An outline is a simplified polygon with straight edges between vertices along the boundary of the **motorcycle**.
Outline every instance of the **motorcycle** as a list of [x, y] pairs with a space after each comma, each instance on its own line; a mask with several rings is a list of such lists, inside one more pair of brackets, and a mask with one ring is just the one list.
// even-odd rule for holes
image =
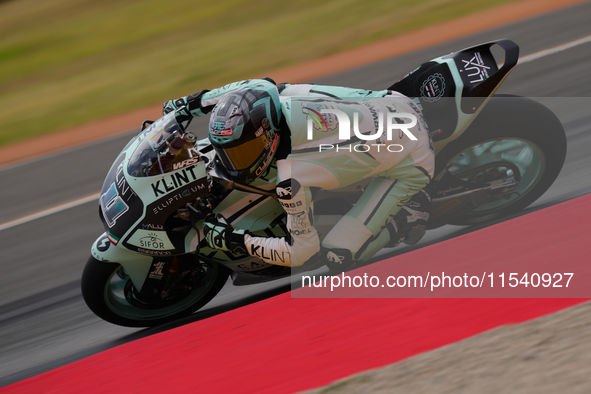
[[[195, 135], [181, 127], [171, 112], [156, 121], [144, 121], [140, 132], [123, 149], [106, 176], [99, 202], [99, 212], [106, 231], [94, 242], [81, 279], [82, 294], [88, 307], [102, 319], [121, 326], [141, 327], [158, 325], [191, 314], [212, 300], [225, 284], [229, 276], [237, 286], [274, 280], [289, 276], [293, 271], [288, 267], [268, 264], [258, 258], [213, 250], [204, 241], [202, 225], [207, 215], [216, 215], [234, 227], [247, 229], [255, 234], [281, 237], [287, 234], [285, 213], [275, 195], [275, 167], [248, 186], [234, 182], [219, 163], [213, 148], [207, 139], [197, 141]], [[539, 198], [552, 184], [560, 172], [566, 156], [566, 137], [561, 123], [549, 109], [529, 98], [494, 94], [517, 63], [519, 47], [510, 40], [496, 40], [461, 50], [424, 63], [388, 88], [412, 97], [421, 108], [430, 130], [436, 155], [436, 175], [426, 189], [432, 198], [428, 230], [448, 224], [471, 225], [518, 212]], [[321, 236], [354, 204], [365, 184], [360, 183], [341, 190], [317, 192], [315, 196], [316, 226]], [[504, 52], [504, 63], [498, 67], [492, 47]], [[405, 242], [413, 244], [420, 235], [411, 233]]]

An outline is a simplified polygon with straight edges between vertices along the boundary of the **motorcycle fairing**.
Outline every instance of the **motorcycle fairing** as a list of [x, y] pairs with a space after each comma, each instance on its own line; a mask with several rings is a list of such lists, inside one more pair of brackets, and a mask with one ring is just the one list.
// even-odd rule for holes
[[100, 216], [111, 242], [116, 246], [129, 229], [129, 224], [138, 220], [142, 215], [144, 207], [142, 201], [129, 185], [124, 173], [124, 161], [126, 157], [126, 153], [124, 150], [115, 161], [108, 174], [104, 182], [99, 200]]
[[[186, 204], [207, 193], [209, 189], [209, 181], [205, 162], [199, 159], [198, 155], [191, 157], [180, 156], [178, 160], [161, 164], [162, 152], [172, 152], [173, 148], [186, 154], [186, 150], [175, 145], [179, 141], [180, 127], [173, 115], [169, 114], [148, 126], [125, 147], [111, 168], [103, 186], [100, 201], [100, 213], [102, 221], [112, 243], [130, 250], [155, 256], [166, 256], [185, 253], [183, 238], [174, 233], [165, 223], [167, 219], [178, 207]], [[159, 173], [155, 173], [153, 169], [160, 169]]]
[[[519, 52], [518, 46], [510, 40], [502, 39], [481, 44], [439, 57], [423, 64], [392, 85], [388, 89], [395, 90], [415, 99], [420, 105], [430, 130], [433, 139], [436, 152], [461, 135], [480, 112], [488, 100], [496, 91], [517, 63]], [[504, 64], [499, 68], [491, 49], [495, 45], [500, 46], [505, 52]]]
[[91, 248], [91, 255], [96, 259], [103, 262], [109, 262], [122, 264], [137, 289], [141, 289], [144, 282], [149, 272], [154, 257], [130, 251], [119, 246], [113, 245], [110, 241], [107, 233], [103, 233], [93, 244]]

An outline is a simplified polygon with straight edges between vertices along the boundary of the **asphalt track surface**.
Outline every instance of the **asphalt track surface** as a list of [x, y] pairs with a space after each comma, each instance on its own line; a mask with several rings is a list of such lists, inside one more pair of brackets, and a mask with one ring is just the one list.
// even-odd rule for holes
[[[91, 244], [103, 230], [97, 214], [96, 200], [0, 231], [0, 387], [69, 363], [135, 339], [230, 310], [288, 290], [290, 285], [284, 282], [244, 287], [227, 286], [206, 308], [190, 317], [168, 326], [142, 330], [114, 326], [95, 317], [86, 307], [80, 295], [79, 280]], [[568, 140], [567, 160], [560, 176], [550, 190], [526, 211], [540, 209], [591, 192], [591, 157], [586, 153], [590, 150], [591, 96], [591, 42], [518, 65], [499, 92], [536, 97], [554, 111], [565, 126]], [[0, 168], [0, 224], [98, 191], [111, 162], [136, 129], [128, 134], [58, 153], [21, 164]], [[509, 38], [520, 45], [522, 56], [591, 35], [591, 4], [587, 3], [406, 55], [319, 79], [312, 82], [372, 89], [385, 88], [422, 62], [446, 53], [492, 39]], [[421, 245], [448, 239], [476, 228], [447, 226], [430, 233]], [[204, 130], [205, 120], [201, 119], [194, 127]], [[548, 223], [548, 231], [560, 231]], [[393, 253], [403, 253], [405, 248]]]

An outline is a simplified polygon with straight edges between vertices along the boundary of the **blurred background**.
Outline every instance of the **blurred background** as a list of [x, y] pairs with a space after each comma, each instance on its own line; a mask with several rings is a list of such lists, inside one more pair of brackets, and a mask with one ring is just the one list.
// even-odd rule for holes
[[[265, 76], [274, 71], [505, 4], [524, 0], [240, 0], [167, 0], [0, 0], [0, 148], [10, 148], [11, 143], [80, 125], [242, 79]], [[137, 128], [116, 136], [0, 168], [0, 386], [7, 385], [123, 344], [176, 326], [187, 324], [290, 290], [289, 283], [226, 288], [200, 312], [172, 324], [143, 330], [116, 326], [98, 319], [85, 305], [80, 294], [80, 276], [93, 241], [105, 231], [98, 217], [97, 199], [104, 177], [120, 150], [138, 130], [143, 118], [137, 120]], [[566, 129], [569, 147], [567, 161], [553, 187], [524, 213], [541, 209], [591, 192], [591, 139], [589, 133], [591, 98], [591, 39], [583, 43], [518, 65], [498, 92], [537, 97], [555, 112]], [[586, 2], [335, 74], [322, 76], [310, 82], [373, 89], [384, 88], [423, 62], [450, 52], [493, 39], [508, 38], [518, 43], [524, 56], [591, 36], [591, 2]], [[585, 346], [589, 323], [574, 316], [579, 328], [562, 336], [572, 339], [559, 353], [555, 348], [545, 350], [543, 359], [570, 360], [555, 380], [561, 386], [570, 372], [588, 378], [588, 365], [573, 357], [574, 351], [591, 353]], [[456, 373], [467, 380], [484, 374], [483, 381], [502, 392], [503, 377], [489, 378], [491, 364], [513, 366], [506, 359], [515, 359], [511, 344], [531, 335], [528, 331], [514, 339], [491, 339], [488, 343], [509, 343], [507, 353], [478, 364], [477, 374], [458, 367]], [[489, 224], [467, 227], [447, 226], [429, 233], [417, 248], [483, 228]], [[518, 377], [544, 383], [530, 358]], [[567, 323], [559, 316], [540, 332], [558, 333]], [[465, 359], [462, 347], [455, 353], [436, 356], [438, 363]], [[480, 355], [486, 355], [473, 340], [467, 346]], [[206, 117], [192, 123], [203, 131]], [[391, 255], [406, 253], [413, 248], [404, 246]], [[424, 369], [429, 373], [436, 367], [430, 359]], [[431, 387], [435, 392], [446, 374]], [[547, 335], [539, 341], [553, 346]], [[43, 216], [29, 216], [43, 210]], [[14, 219], [30, 218], [17, 224]]]
[[277, 1], [273, 0], [229, 0], [215, 1], [193, 0], [0, 0], [0, 145], [70, 127], [193, 93], [206, 88], [211, 89], [233, 81], [262, 76], [271, 71], [356, 47], [381, 39], [506, 3], [515, 0], [324, 0]]

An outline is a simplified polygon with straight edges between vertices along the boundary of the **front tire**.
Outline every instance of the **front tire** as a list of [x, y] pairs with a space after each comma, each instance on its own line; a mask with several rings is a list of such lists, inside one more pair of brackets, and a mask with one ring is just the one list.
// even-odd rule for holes
[[82, 293], [84, 299], [89, 308], [99, 317], [114, 324], [130, 327], [146, 327], [158, 325], [169, 322], [188, 315], [207, 304], [223, 287], [228, 277], [227, 269], [217, 264], [207, 267], [204, 281], [197, 287], [193, 288], [189, 294], [181, 298], [176, 303], [163, 306], [143, 307], [137, 303], [129, 301], [125, 294], [131, 283], [121, 265], [117, 263], [101, 262], [90, 256], [84, 269], [81, 281]]
[[455, 218], [450, 224], [467, 225], [479, 223], [518, 212], [537, 200], [552, 184], [560, 172], [565, 160], [567, 148], [566, 136], [562, 125], [556, 116], [547, 108], [541, 104], [528, 98], [513, 96], [494, 96], [466, 131], [456, 140], [447, 145], [436, 157], [437, 172], [441, 171], [447, 164], [451, 164], [450, 173], [457, 174], [487, 163], [507, 162], [518, 167], [520, 172], [520, 184], [515, 195], [508, 199], [484, 205]]

